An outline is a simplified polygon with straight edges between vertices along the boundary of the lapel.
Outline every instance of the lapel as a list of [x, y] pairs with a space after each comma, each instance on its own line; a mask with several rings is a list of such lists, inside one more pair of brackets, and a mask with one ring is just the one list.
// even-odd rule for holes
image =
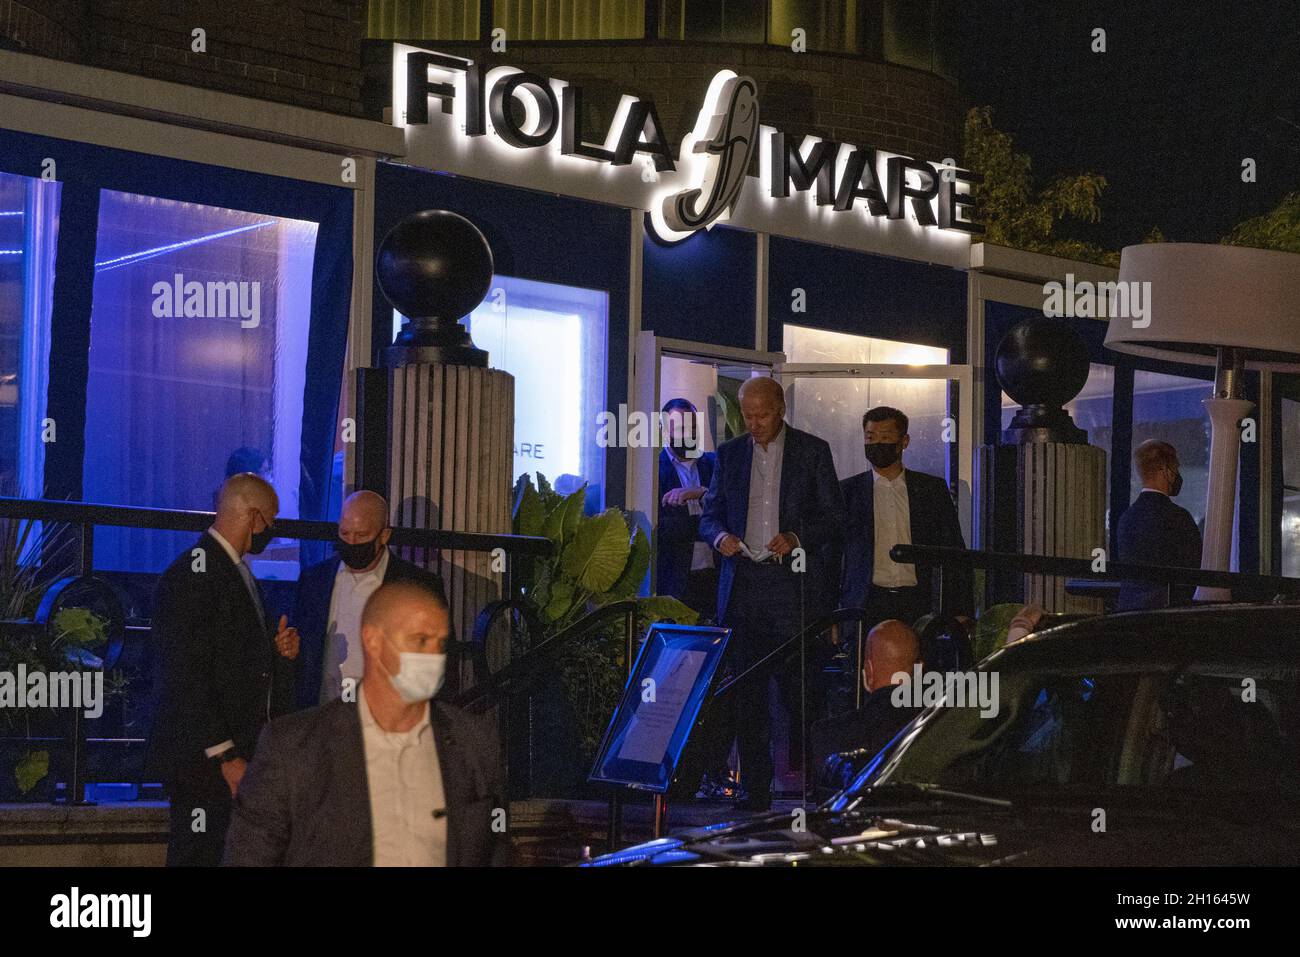
[[921, 501], [923, 494], [920, 481], [914, 477], [917, 473], [904, 467], [905, 486], [907, 490], [910, 532], [912, 544], [931, 544], [927, 540], [929, 536], [923, 530], [928, 527], [925, 523], [926, 515], [924, 507], [926, 503]]
[[[341, 794], [343, 798], [331, 802], [345, 814], [345, 820], [337, 822], [338, 833], [346, 836], [346, 847], [340, 848], [339, 859], [353, 866], [372, 866], [374, 860], [373, 829], [362, 727], [358, 711], [359, 703], [337, 700], [325, 707], [335, 709], [336, 717], [330, 722], [334, 727], [330, 737], [342, 745], [327, 749], [331, 759], [331, 789]], [[348, 826], [354, 820], [360, 827]]]
[[[269, 643], [270, 635], [266, 634], [258, 614], [257, 608], [242, 575], [222, 546], [210, 533], [205, 532], [198, 545], [215, 561], [209, 562], [208, 568], [216, 568], [217, 574], [225, 578], [224, 586], [240, 596], [240, 604], [244, 610], [245, 628], [244, 635], [253, 636], [260, 642]], [[259, 594], [265, 609], [265, 598]], [[257, 587], [255, 577], [252, 584]]]
[[[779, 532], [792, 528], [795, 522], [786, 519], [787, 511], [793, 504], [789, 495], [792, 479], [793, 466], [799, 461], [793, 448], [797, 441], [791, 426], [784, 424], [780, 486], [778, 496], [778, 516]], [[798, 535], [799, 529], [793, 529]]]
[[860, 483], [860, 493], [861, 497], [860, 516], [861, 526], [863, 530], [863, 539], [866, 544], [869, 563], [874, 565], [874, 493], [875, 471], [869, 468], [863, 475], [863, 479]]
[[676, 470], [671, 460], [669, 452], [665, 449], [661, 449], [659, 460], [659, 492], [661, 496], [668, 491], [677, 488], [680, 484]]
[[430, 701], [430, 717], [440, 769], [444, 794], [444, 802], [447, 812], [447, 831], [446, 862], [448, 867], [458, 866], [460, 851], [460, 815], [467, 799], [462, 789], [474, 779], [464, 764], [463, 756], [447, 717], [438, 703]]
[[736, 479], [735, 500], [739, 504], [742, 521], [740, 525], [740, 530], [737, 534], [743, 537], [745, 530], [744, 526], [748, 517], [747, 513], [751, 479], [754, 440], [751, 435], [746, 435], [745, 439], [741, 444], [740, 466]]

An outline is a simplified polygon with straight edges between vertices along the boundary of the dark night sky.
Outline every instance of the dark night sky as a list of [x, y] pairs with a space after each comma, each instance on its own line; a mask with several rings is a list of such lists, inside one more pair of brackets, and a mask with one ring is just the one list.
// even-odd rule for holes
[[[1036, 174], [1090, 171], [1105, 174], [1110, 184], [1101, 199], [1102, 220], [1094, 226], [1057, 228], [1059, 232], [1117, 248], [1141, 241], [1151, 225], [1158, 225], [1169, 240], [1214, 242], [1240, 220], [1269, 210], [1287, 193], [1300, 187], [1300, 0], [1195, 2], [1135, 0], [974, 0], [960, 10], [963, 91], [972, 104], [993, 106], [995, 126], [1013, 136], [1016, 150], [1032, 156]], [[1257, 182], [1248, 185], [1240, 180], [1243, 157], [1257, 160]], [[1105, 28], [1108, 53], [1091, 52], [1093, 27]]]

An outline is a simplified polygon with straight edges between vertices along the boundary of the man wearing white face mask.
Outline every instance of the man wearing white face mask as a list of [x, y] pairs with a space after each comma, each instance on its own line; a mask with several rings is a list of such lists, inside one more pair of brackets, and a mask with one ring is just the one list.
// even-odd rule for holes
[[360, 623], [365, 669], [355, 703], [342, 699], [277, 720], [266, 727], [236, 799], [224, 860], [227, 865], [275, 866], [486, 866], [510, 863], [505, 772], [498, 739], [490, 719], [432, 699], [443, 682], [450, 623], [446, 602], [418, 584], [403, 581], [381, 585], [366, 603]]

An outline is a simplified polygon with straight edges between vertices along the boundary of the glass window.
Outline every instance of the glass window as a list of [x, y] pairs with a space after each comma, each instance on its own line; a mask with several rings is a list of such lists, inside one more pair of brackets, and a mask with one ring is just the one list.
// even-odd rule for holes
[[[597, 444], [599, 413], [605, 408], [608, 294], [598, 291], [496, 275], [487, 297], [469, 316], [468, 327], [476, 347], [487, 350], [491, 367], [511, 373], [515, 382], [514, 476], [541, 471], [558, 491], [569, 491], [588, 483], [587, 511], [604, 509], [605, 450]], [[394, 337], [403, 318], [394, 312]]]
[[480, 34], [480, 0], [368, 0], [367, 36], [372, 39], [414, 40], [419, 39], [460, 40], [477, 40]]
[[44, 445], [42, 434], [46, 408], [52, 298], [59, 215], [60, 183], [0, 172], [0, 495], [38, 498], [43, 496]]
[[661, 10], [660, 35], [665, 39], [700, 41], [719, 41], [760, 44], [766, 42], [767, 0], [664, 0]]
[[1283, 504], [1281, 520], [1281, 575], [1300, 578], [1300, 401], [1283, 398], [1281, 402], [1282, 412], [1282, 442], [1281, 446], [1283, 481]]
[[[279, 492], [281, 518], [298, 518], [301, 430], [316, 223], [110, 191], [101, 194], [92, 305], [83, 478], [84, 499], [89, 502], [210, 511], [231, 461], [237, 470], [262, 472]], [[191, 534], [103, 528], [95, 536], [95, 565], [110, 570], [156, 571], [166, 567], [193, 538]], [[296, 577], [297, 542], [277, 539], [253, 564], [260, 577]]]
[[508, 40], [532, 41], [541, 40], [606, 40], [643, 38], [645, 33], [645, 0], [493, 0], [493, 27], [505, 29]]
[[[800, 428], [820, 436], [830, 444], [840, 480], [858, 474], [868, 467], [863, 457], [862, 415], [873, 406], [888, 405], [908, 415], [910, 441], [904, 460], [908, 468], [948, 478], [951, 443], [943, 441], [944, 419], [949, 416], [949, 380], [853, 377], [800, 378], [787, 388], [788, 421]], [[790, 364], [853, 363], [926, 365], [948, 363], [948, 351], [942, 348], [828, 331], [786, 324], [784, 328], [783, 349]]]
[[[1132, 440], [1133, 449], [1147, 439], [1157, 439], [1170, 443], [1178, 452], [1183, 488], [1177, 503], [1187, 509], [1203, 530], [1208, 481], [1209, 421], [1201, 401], [1212, 394], [1209, 381], [1139, 370], [1135, 373]], [[1131, 462], [1131, 502], [1141, 493], [1142, 483]]]

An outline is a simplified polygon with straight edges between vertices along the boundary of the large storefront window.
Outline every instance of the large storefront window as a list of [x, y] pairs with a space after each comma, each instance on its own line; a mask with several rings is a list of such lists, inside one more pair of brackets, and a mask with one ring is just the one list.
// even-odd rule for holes
[[[1134, 383], [1132, 446], [1135, 450], [1144, 440], [1157, 439], [1170, 443], [1178, 452], [1184, 486], [1177, 502], [1191, 513], [1198, 525], [1203, 526], [1208, 479], [1209, 439], [1209, 423], [1202, 401], [1211, 395], [1211, 385], [1204, 380], [1137, 370]], [[1131, 501], [1141, 493], [1142, 482], [1131, 464]]]
[[1300, 578], [1300, 401], [1283, 398], [1281, 402], [1283, 495], [1283, 503], [1281, 521], [1281, 575]]
[[[899, 409], [909, 417], [910, 443], [904, 458], [908, 468], [948, 478], [952, 443], [944, 438], [945, 420], [950, 415], [948, 382], [943, 379], [891, 379], [847, 377], [797, 380], [787, 392], [788, 418], [799, 427], [819, 435], [830, 444], [839, 478], [843, 479], [864, 471], [862, 415], [872, 407], [886, 405]], [[783, 350], [790, 364], [876, 364], [941, 365], [949, 363], [948, 349], [848, 334], [786, 324], [783, 331]]]
[[0, 173], [0, 495], [42, 498], [44, 461], [43, 421], [45, 417], [54, 272], [59, 216], [60, 183]]
[[[91, 502], [183, 509], [211, 510], [229, 464], [265, 474], [279, 493], [281, 518], [298, 518], [302, 418], [316, 223], [103, 190], [97, 231], [85, 428], [84, 499]], [[112, 570], [158, 571], [194, 538], [191, 534], [104, 528], [95, 537], [95, 566]], [[295, 577], [298, 544], [279, 539], [254, 564], [261, 577]]]
[[[488, 352], [491, 367], [509, 372], [515, 379], [514, 477], [541, 472], [558, 491], [567, 492], [588, 484], [587, 511], [604, 509], [605, 450], [597, 443], [599, 414], [606, 405], [608, 295], [600, 291], [496, 275], [487, 297], [470, 315], [468, 325], [475, 346]], [[394, 336], [403, 319], [394, 313]]]

